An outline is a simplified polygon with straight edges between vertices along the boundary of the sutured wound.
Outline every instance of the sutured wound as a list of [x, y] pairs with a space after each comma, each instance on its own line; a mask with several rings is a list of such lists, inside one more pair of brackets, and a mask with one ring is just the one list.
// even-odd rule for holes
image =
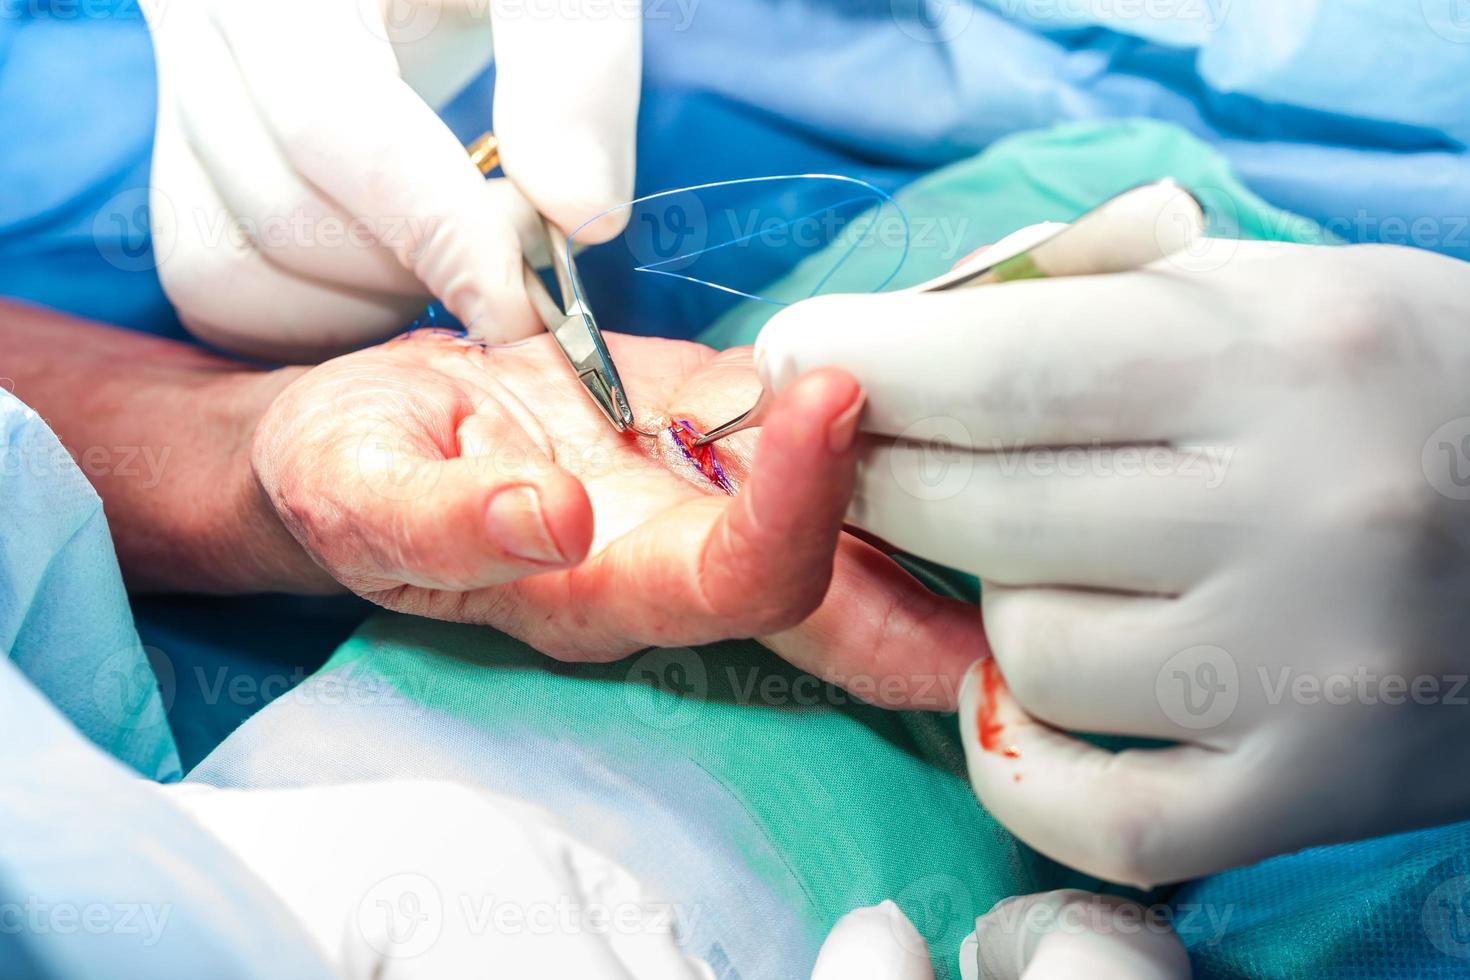
[[724, 469], [714, 444], [699, 447], [694, 444], [701, 434], [688, 420], [678, 419], [671, 421], [668, 430], [675, 443], [686, 457], [712, 485], [727, 494], [734, 494], [735, 490]]

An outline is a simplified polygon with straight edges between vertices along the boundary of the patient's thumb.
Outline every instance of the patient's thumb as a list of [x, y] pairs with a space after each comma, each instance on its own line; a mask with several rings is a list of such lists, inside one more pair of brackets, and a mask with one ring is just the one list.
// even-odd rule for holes
[[[539, 454], [511, 456], [486, 454], [441, 458], [400, 459], [389, 476], [393, 479], [365, 480], [368, 491], [379, 499], [367, 510], [371, 526], [362, 528], [357, 540], [366, 543], [367, 577], [430, 589], [464, 591], [498, 585], [535, 573], [567, 567], [584, 559], [590, 547], [593, 524], [591, 504], [579, 479]], [[345, 583], [360, 590], [370, 582]]]
[[812, 980], [932, 980], [933, 975], [927, 943], [900, 908], [890, 899], [877, 905], [853, 910], [838, 921], [822, 945], [812, 975]]

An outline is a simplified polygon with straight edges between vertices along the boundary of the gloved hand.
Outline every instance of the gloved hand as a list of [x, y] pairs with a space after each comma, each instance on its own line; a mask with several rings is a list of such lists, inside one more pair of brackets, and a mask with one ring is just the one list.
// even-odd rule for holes
[[680, 952], [675, 933], [678, 910], [654, 896], [618, 864], [561, 831], [545, 813], [522, 802], [446, 782], [401, 780], [280, 790], [223, 790], [200, 784], [174, 784], [157, 788], [218, 838], [275, 891], [346, 980], [452, 980], [463, 977], [583, 977], [598, 980], [707, 980], [708, 968]]
[[1092, 980], [1187, 980], [1192, 973], [1186, 951], [1167, 921], [1152, 910], [1125, 899], [1068, 889], [1004, 899], [977, 920], [975, 932], [962, 944], [960, 958], [962, 980], [1070, 980], [1084, 976]]
[[[1081, 976], [1098, 980], [1187, 980], [1191, 971], [1185, 950], [1168, 923], [1155, 912], [1127, 900], [1075, 890], [1062, 890], [1005, 899], [976, 921], [976, 928], [956, 951], [942, 950], [939, 955], [956, 954], [962, 980], [1072, 980]], [[923, 937], [895, 902], [850, 911], [834, 927], [821, 948], [811, 980], [932, 980], [931, 953]]]
[[[778, 392], [799, 373], [830, 364], [854, 374], [868, 391], [868, 438], [850, 520], [892, 543], [982, 577], [984, 622], [995, 660], [972, 667], [961, 706], [972, 781], [985, 806], [1022, 839], [1054, 858], [1108, 879], [1144, 885], [1193, 877], [1295, 849], [1461, 819], [1470, 814], [1470, 782], [1442, 776], [1470, 766], [1465, 643], [1470, 613], [1470, 265], [1425, 252], [1393, 247], [1323, 247], [1210, 240], [1195, 253], [1123, 275], [1013, 283], [951, 293], [821, 297], [790, 307], [769, 323], [756, 346], [759, 369]], [[1108, 753], [1063, 731], [1145, 736], [1182, 743], [1169, 748]]]
[[[431, 293], [482, 337], [501, 343], [541, 328], [523, 290], [517, 229], [535, 220], [532, 204], [565, 231], [631, 196], [641, 55], [639, 6], [609, 3], [601, 16], [559, 16], [531, 2], [456, 0], [143, 0], [160, 72], [150, 211], [155, 255], [164, 289], [193, 334], [233, 351], [286, 360], [311, 360], [383, 337], [411, 320]], [[434, 112], [490, 61], [492, 26], [496, 64], [495, 121], [507, 181], [484, 181], [459, 142]], [[619, 232], [624, 212], [590, 227], [580, 240], [604, 240]]]

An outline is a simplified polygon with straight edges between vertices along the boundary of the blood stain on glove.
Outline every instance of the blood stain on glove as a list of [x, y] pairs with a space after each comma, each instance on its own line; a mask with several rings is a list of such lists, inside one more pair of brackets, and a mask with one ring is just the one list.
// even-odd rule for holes
[[1006, 685], [995, 660], [992, 656], [980, 664], [983, 696], [977, 714], [976, 726], [981, 748], [986, 751], [1001, 754], [1008, 758], [1017, 759], [1021, 757], [1021, 750], [1015, 745], [1000, 746], [1004, 725], [996, 719], [996, 707], [999, 693]]
[[698, 470], [711, 485], [727, 494], [734, 494], [735, 490], [724, 469], [714, 444], [699, 447], [694, 444], [701, 434], [688, 420], [673, 420], [667, 430], [685, 458]]

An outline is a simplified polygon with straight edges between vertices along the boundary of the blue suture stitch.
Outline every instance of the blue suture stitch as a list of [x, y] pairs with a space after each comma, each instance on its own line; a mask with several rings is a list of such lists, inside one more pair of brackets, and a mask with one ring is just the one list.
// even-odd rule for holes
[[[911, 231], [908, 216], [900, 204], [888, 192], [866, 180], [845, 175], [808, 173], [750, 177], [710, 182], [666, 190], [642, 196], [607, 209], [578, 225], [564, 241], [565, 262], [572, 263], [572, 242], [581, 231], [610, 214], [648, 202], [676, 195], [726, 187], [781, 181], [811, 180], [850, 184], [868, 192], [791, 218], [773, 228], [768, 227], [692, 251], [633, 267], [634, 271], [666, 276], [759, 302], [784, 307], [789, 303], [734, 288], [720, 283], [665, 269], [661, 267], [736, 245], [762, 235], [790, 227], [808, 218], [866, 200], [877, 201], [877, 207], [871, 211], [869, 225], [853, 238], [831, 267], [818, 281], [807, 296], [816, 296], [848, 260], [862, 241], [870, 234], [885, 206], [892, 206], [901, 223], [903, 235], [902, 248], [892, 270], [871, 291], [879, 292], [889, 285], [902, 269], [911, 247]], [[431, 304], [407, 328], [406, 335], [424, 331], [455, 337], [486, 350], [521, 345], [524, 341], [496, 344], [469, 338], [466, 326], [441, 326], [437, 304]], [[586, 303], [578, 281], [573, 279], [574, 299]]]
[[[572, 230], [564, 244], [566, 262], [571, 263], [573, 239], [584, 229], [612, 213], [651, 201], [675, 195], [732, 186], [779, 181], [820, 180], [852, 184], [869, 192], [878, 205], [867, 228], [853, 239], [808, 295], [815, 296], [850, 257], [861, 241], [870, 233], [884, 207], [891, 204], [901, 221], [903, 233], [903, 247], [893, 269], [872, 291], [879, 292], [892, 282], [905, 263], [910, 247], [910, 226], [906, 212], [890, 194], [868, 181], [844, 175], [811, 173], [751, 177], [711, 182], [652, 193], [610, 208], [594, 216]], [[660, 267], [739, 244], [754, 237], [789, 227], [810, 217], [868, 199], [867, 194], [810, 211], [785, 221], [775, 228], [767, 228], [658, 261], [635, 266], [633, 270], [679, 279], [747, 299], [778, 306], [785, 306], [789, 303], [741, 290], [719, 283], [664, 269]], [[573, 287], [577, 300], [586, 302], [575, 280]]]
[[720, 461], [716, 447], [712, 444], [697, 448], [694, 443], [701, 433], [687, 420], [675, 419], [668, 427], [668, 431], [685, 458], [697, 468], [711, 484], [727, 494], [735, 494], [735, 488], [729, 479]]
[[[431, 334], [467, 340], [467, 331], [463, 326], [444, 325], [439, 322], [439, 315], [437, 303], [430, 303], [425, 309], [405, 330], [405, 336], [410, 336], [421, 332]], [[471, 343], [478, 343], [475, 341], [467, 341]]]
[[463, 345], [473, 346], [485, 351], [515, 347], [527, 343], [528, 339], [496, 344], [470, 336], [468, 327], [451, 320], [448, 324], [440, 322], [439, 308], [437, 303], [430, 303], [420, 315], [409, 325], [401, 336], [407, 337], [420, 333], [446, 337], [460, 341]]

